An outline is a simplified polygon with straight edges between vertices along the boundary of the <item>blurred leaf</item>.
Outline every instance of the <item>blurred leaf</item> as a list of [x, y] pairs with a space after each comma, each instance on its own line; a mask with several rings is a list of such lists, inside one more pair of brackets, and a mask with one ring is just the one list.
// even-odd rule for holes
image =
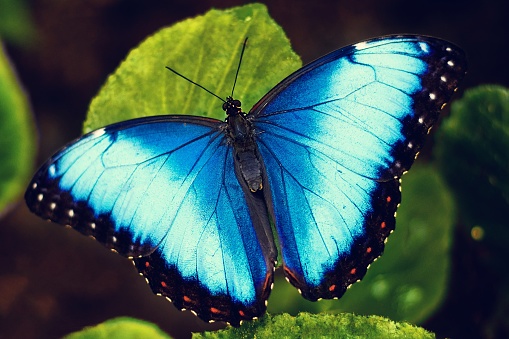
[[473, 226], [479, 226], [484, 232], [485, 240], [507, 253], [507, 242], [509, 238], [509, 229], [507, 219], [507, 212], [509, 208], [509, 90], [503, 87], [485, 85], [466, 91], [463, 98], [452, 105], [450, 118], [445, 119], [437, 135], [438, 146], [436, 152], [441, 171], [452, 189], [459, 204], [459, 214], [463, 225], [467, 228], [468, 233]]
[[34, 147], [35, 132], [27, 99], [9, 62], [1, 44], [0, 45], [0, 213], [4, 210], [7, 205], [13, 203], [21, 194], [25, 189], [31, 174], [32, 174], [35, 151]]
[[31, 42], [35, 33], [35, 29], [31, 21], [30, 15], [26, 1], [18, 0], [0, 0], [0, 37], [7, 41], [21, 45]]
[[223, 98], [231, 94], [243, 41], [247, 37], [249, 38], [235, 90], [235, 97], [241, 100], [245, 111], [249, 110], [263, 95], [285, 77], [302, 65], [299, 57], [292, 51], [288, 40], [283, 31], [270, 17], [265, 6], [260, 4], [252, 4], [223, 11], [212, 10], [202, 16], [186, 20], [161, 30], [147, 39], [129, 53], [126, 59], [108, 79], [98, 95], [92, 101], [84, 127], [85, 132], [119, 121], [150, 115], [169, 114], [192, 114], [224, 119], [225, 114], [220, 100], [164, 68], [168, 66]]
[[116, 339], [114, 338], [125, 339], [147, 338], [156, 339], [167, 339], [171, 337], [161, 330], [155, 324], [133, 318], [125, 317], [121, 317], [119, 318], [111, 319], [95, 326], [87, 327], [80, 331], [72, 333], [64, 337], [67, 339], [99, 339], [103, 338], [108, 339]]
[[440, 168], [457, 201], [459, 222], [459, 239], [457, 247], [456, 282], [455, 291], [457, 297], [450, 299], [462, 308], [467, 297], [471, 310], [471, 319], [475, 321], [485, 337], [506, 337], [509, 317], [509, 270], [505, 269], [509, 255], [509, 224], [507, 220], [507, 212], [509, 208], [509, 89], [500, 86], [484, 85], [466, 91], [463, 98], [452, 105], [451, 114], [443, 123], [437, 134], [438, 146], [436, 152]]
[[449, 274], [450, 262], [450, 246], [453, 224], [455, 219], [454, 204], [449, 192], [433, 167], [416, 164], [403, 178], [402, 191], [402, 204], [398, 212], [395, 232], [389, 237], [384, 254], [373, 263], [362, 281], [353, 285], [340, 300], [330, 300], [313, 303], [302, 299], [293, 287], [279, 279], [275, 284], [275, 288], [269, 301], [269, 312], [274, 313], [302, 310], [317, 312], [325, 311], [334, 312], [352, 312], [365, 315], [372, 314], [382, 315], [394, 320], [404, 320], [414, 323], [425, 320], [439, 305], [444, 296]]
[[415, 338], [435, 338], [434, 334], [423, 329], [406, 323], [399, 323], [377, 316], [361, 316], [345, 313], [333, 315], [327, 314], [315, 315], [301, 313], [295, 317], [285, 314], [275, 316], [267, 315], [257, 321], [246, 322], [239, 328], [230, 327], [224, 330], [199, 334], [193, 334], [193, 339], [206, 338], [284, 338], [288, 339], [295, 338], [389, 338], [393, 339], [400, 338], [410, 339]]

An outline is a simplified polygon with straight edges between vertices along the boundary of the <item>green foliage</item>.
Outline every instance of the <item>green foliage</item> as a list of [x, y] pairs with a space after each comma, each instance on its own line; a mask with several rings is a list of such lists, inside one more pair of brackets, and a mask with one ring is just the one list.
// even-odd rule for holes
[[[466, 91], [463, 98], [452, 104], [450, 116], [443, 122], [443, 126], [437, 136], [437, 156], [440, 167], [453, 193], [458, 206], [459, 224], [458, 232], [463, 240], [458, 246], [464, 245], [460, 269], [456, 270], [466, 277], [461, 281], [463, 294], [475, 293], [478, 297], [471, 301], [475, 304], [483, 303], [482, 316], [476, 315], [482, 332], [488, 337], [503, 333], [507, 328], [509, 316], [509, 271], [507, 267], [509, 232], [507, 213], [509, 209], [509, 89], [500, 86], [484, 85]], [[478, 284], [485, 282], [487, 290], [478, 293]]]
[[86, 132], [114, 122], [145, 116], [164, 114], [190, 114], [224, 119], [225, 115], [221, 108], [221, 102], [215, 97], [164, 68], [168, 66], [223, 98], [231, 94], [243, 41], [247, 37], [249, 38], [235, 90], [235, 98], [240, 99], [245, 110], [249, 109], [269, 90], [285, 77], [301, 66], [300, 58], [293, 52], [283, 31], [270, 17], [265, 6], [260, 4], [252, 4], [223, 11], [212, 10], [201, 16], [183, 21], [161, 30], [147, 39], [131, 51], [125, 60], [109, 78], [101, 90], [91, 103], [84, 127]]
[[29, 11], [25, 0], [0, 0], [0, 37], [5, 40], [20, 45], [29, 43], [32, 41], [35, 34], [35, 29], [31, 21]]
[[193, 334], [193, 339], [206, 338], [328, 338], [342, 338], [346, 339], [361, 338], [389, 338], [393, 339], [402, 338], [408, 339], [415, 338], [436, 338], [433, 334], [421, 328], [413, 326], [407, 323], [399, 323], [377, 316], [361, 316], [350, 314], [338, 314], [334, 315], [328, 314], [314, 315], [306, 313], [301, 313], [295, 317], [285, 314], [275, 316], [267, 315], [258, 321], [245, 323], [239, 328], [229, 328], [225, 330], [200, 334]]
[[6, 206], [14, 202], [22, 193], [25, 189], [33, 169], [33, 165], [35, 150], [34, 143], [35, 133], [28, 103], [25, 95], [7, 58], [0, 43], [0, 212], [4, 210]]
[[95, 326], [87, 327], [78, 332], [72, 333], [64, 337], [66, 339], [102, 339], [100, 338], [109, 339], [133, 339], [140, 338], [163, 339], [172, 338], [156, 326], [156, 325], [149, 322], [127, 317], [120, 317], [118, 318], [111, 319]]
[[[205, 338], [315, 338], [388, 338], [394, 339], [403, 338], [408, 339], [417, 338], [421, 339], [436, 338], [433, 334], [421, 328], [405, 323], [399, 323], [377, 316], [361, 316], [350, 314], [330, 314], [314, 315], [306, 313], [301, 313], [295, 317], [285, 314], [273, 316], [267, 315], [257, 321], [245, 322], [238, 328], [229, 327], [224, 330], [214, 332], [196, 333], [192, 334], [194, 339]], [[171, 338], [155, 325], [148, 322], [126, 317], [112, 319], [98, 325], [85, 328], [81, 331], [69, 334], [64, 339], [83, 339], [120, 338], [124, 339], [141, 338], [166, 339]]]
[[300, 297], [294, 288], [281, 279], [277, 279], [269, 304], [269, 312], [276, 313], [284, 311], [294, 314], [297, 309], [315, 312], [352, 312], [365, 315], [376, 314], [400, 321], [409, 321], [414, 323], [425, 320], [440, 304], [445, 294], [449, 275], [451, 238], [455, 217], [453, 200], [439, 175], [432, 166], [425, 166], [417, 164], [403, 177], [402, 190], [402, 204], [398, 212], [395, 232], [389, 237], [384, 254], [372, 264], [365, 278], [351, 287], [341, 299], [315, 302], [309, 302]]
[[459, 205], [459, 210], [463, 225], [468, 229], [474, 226], [480, 226], [486, 231], [486, 235], [493, 244], [498, 247], [506, 247], [509, 236], [509, 229], [507, 225], [507, 212], [509, 208], [509, 89], [498, 86], [481, 86], [465, 92], [464, 98], [452, 104], [450, 117], [444, 120], [443, 125], [437, 137], [438, 143], [436, 151], [441, 170], [454, 193]]

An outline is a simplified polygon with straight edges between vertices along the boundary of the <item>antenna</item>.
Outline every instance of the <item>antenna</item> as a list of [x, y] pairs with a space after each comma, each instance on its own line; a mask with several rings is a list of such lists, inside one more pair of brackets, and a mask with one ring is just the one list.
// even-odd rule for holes
[[173, 69], [167, 66], [165, 66], [166, 68], [182, 78], [204, 90], [217, 98], [223, 102], [227, 102], [225, 100], [209, 90], [201, 85], [191, 80], [183, 75], [179, 73]]
[[241, 53], [239, 60], [239, 63], [237, 69], [233, 86], [232, 90], [231, 97], [233, 97], [234, 91], [236, 84], [238, 76], [240, 69], [241, 64], [243, 57], [244, 52], [247, 44], [248, 37], [246, 37], [244, 41]]
[[[214, 96], [223, 102], [226, 103], [226, 101], [222, 98], [217, 95], [203, 86], [195, 82], [168, 66], [165, 66], [165, 68], [184, 79], [193, 84], [204, 90], [210, 94]], [[243, 43], [243, 47], [242, 48], [238, 66], [237, 69], [233, 86], [232, 90], [231, 97], [233, 97], [233, 95], [238, 76], [243, 56], [247, 43], [248, 38], [246, 37]]]

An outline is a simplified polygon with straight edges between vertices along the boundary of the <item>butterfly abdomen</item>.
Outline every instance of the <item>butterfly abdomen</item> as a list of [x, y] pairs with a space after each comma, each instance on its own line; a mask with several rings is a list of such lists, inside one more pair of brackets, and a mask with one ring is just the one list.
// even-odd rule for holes
[[262, 189], [261, 166], [259, 160], [256, 156], [254, 150], [244, 150], [238, 151], [236, 150], [235, 154], [235, 158], [239, 163], [242, 175], [248, 186], [251, 191], [255, 192]]

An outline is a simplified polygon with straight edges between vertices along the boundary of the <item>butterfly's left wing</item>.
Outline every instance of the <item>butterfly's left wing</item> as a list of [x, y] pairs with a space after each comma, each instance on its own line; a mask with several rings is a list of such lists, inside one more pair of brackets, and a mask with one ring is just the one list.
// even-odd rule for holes
[[214, 119], [180, 116], [159, 116], [121, 122], [88, 134], [70, 144], [55, 155], [36, 173], [25, 195], [27, 205], [37, 215], [61, 224], [69, 225], [83, 234], [92, 236], [105, 246], [133, 259], [138, 269], [147, 279], [153, 291], [169, 298], [178, 308], [191, 310], [204, 320], [219, 320], [238, 325], [241, 320], [261, 316], [265, 311], [273, 276], [275, 252], [267, 216], [263, 214], [264, 209], [249, 210], [247, 205], [253, 206], [264, 202], [251, 194], [244, 183], [238, 181], [235, 172], [232, 148], [226, 141], [223, 131], [224, 123]]
[[267, 195], [273, 213], [281, 247], [284, 270], [287, 278], [309, 300], [340, 297], [349, 285], [363, 277], [369, 264], [382, 253], [386, 239], [395, 226], [395, 212], [400, 201], [399, 178], [412, 164], [429, 130], [438, 118], [440, 110], [451, 97], [466, 69], [466, 61], [463, 52], [454, 45], [438, 39], [416, 36], [391, 36], [376, 39], [344, 48], [329, 54], [304, 67], [284, 80], [270, 92], [253, 108], [248, 116], [254, 123], [257, 142], [266, 168], [270, 191]]

